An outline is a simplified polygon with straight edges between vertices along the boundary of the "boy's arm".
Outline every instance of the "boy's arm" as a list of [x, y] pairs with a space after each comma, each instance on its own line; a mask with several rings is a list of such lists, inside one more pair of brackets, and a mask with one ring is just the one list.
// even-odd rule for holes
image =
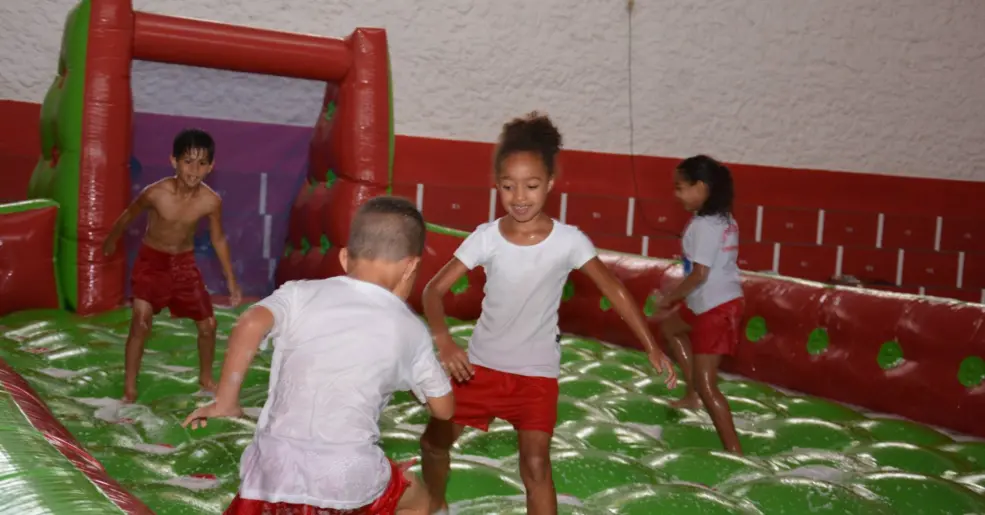
[[104, 243], [104, 254], [108, 255], [113, 253], [117, 241], [127, 227], [134, 219], [151, 206], [150, 195], [150, 190], [152, 185], [144, 188], [137, 197], [120, 215], [114, 223], [109, 232]]
[[181, 426], [186, 427], [190, 425], [194, 428], [205, 426], [207, 419], [221, 417], [236, 417], [242, 415], [242, 410], [239, 404], [239, 396], [242, 383], [249, 366], [259, 347], [262, 339], [274, 326], [275, 321], [273, 313], [265, 307], [257, 305], [250, 308], [239, 318], [228, 339], [228, 349], [224, 360], [219, 383], [214, 402], [200, 407], [187, 416]]
[[411, 389], [416, 397], [422, 402], [426, 403], [432, 417], [442, 420], [447, 420], [451, 418], [454, 412], [454, 399], [449, 378], [440, 365], [432, 349], [430, 335], [423, 331], [412, 367]]
[[257, 305], [252, 307], [240, 316], [229, 336], [227, 349], [216, 394], [216, 404], [222, 409], [238, 407], [241, 384], [256, 353], [264, 337], [274, 326], [274, 315], [267, 307]]
[[240, 293], [237, 281], [234, 275], [227, 239], [223, 230], [221, 217], [222, 205], [221, 199], [218, 199], [213, 210], [209, 213], [210, 231], [210, 237], [212, 245], [215, 250], [224, 274], [233, 305], [237, 304], [240, 297]]

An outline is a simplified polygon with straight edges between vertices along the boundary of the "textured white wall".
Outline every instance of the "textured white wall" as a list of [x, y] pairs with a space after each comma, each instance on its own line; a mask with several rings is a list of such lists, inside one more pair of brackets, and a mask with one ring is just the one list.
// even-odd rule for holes
[[[391, 45], [398, 133], [491, 142], [506, 118], [535, 108], [549, 112], [563, 128], [569, 148], [614, 152], [635, 152], [673, 157], [706, 151], [735, 162], [976, 180], [985, 181], [985, 4], [979, 0], [704, 0], [637, 0], [632, 19], [632, 102], [634, 131], [630, 131], [629, 17], [625, 0], [429, 0], [425, 2], [333, 0], [135, 0], [136, 9], [281, 30], [343, 36], [357, 26], [382, 26], [388, 30]], [[133, 76], [136, 107], [138, 111], [304, 125], [312, 125], [323, 88], [318, 83], [135, 62]], [[0, 97], [40, 102], [53, 73], [63, 17], [75, 0], [3, 0], [0, 11]]]

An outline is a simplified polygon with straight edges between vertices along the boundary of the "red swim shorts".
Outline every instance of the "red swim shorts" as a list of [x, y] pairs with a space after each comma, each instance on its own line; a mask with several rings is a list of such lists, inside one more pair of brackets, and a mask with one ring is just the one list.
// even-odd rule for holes
[[223, 515], [391, 515], [395, 514], [399, 501], [411, 483], [407, 479], [396, 463], [391, 460], [391, 479], [382, 495], [371, 504], [363, 507], [349, 510], [342, 510], [327, 508], [320, 508], [308, 505], [284, 503], [273, 503], [264, 501], [244, 499], [237, 495], [226, 510]]
[[557, 407], [559, 391], [558, 380], [554, 378], [517, 375], [474, 365], [475, 376], [463, 383], [452, 381], [455, 404], [455, 412], [452, 421], [457, 424], [476, 428], [486, 432], [495, 417], [504, 420], [512, 424], [516, 430], [535, 430], [553, 434], [557, 419]]
[[187, 318], [197, 321], [208, 319], [214, 314], [210, 296], [206, 290], [202, 276], [198, 268], [192, 251], [176, 254], [172, 254], [155, 249], [145, 244], [141, 244], [131, 275], [132, 298], [143, 300], [151, 304], [154, 314], [159, 313], [163, 308], [168, 307], [173, 318]]
[[739, 328], [745, 305], [744, 299], [740, 297], [715, 307], [710, 310], [700, 314], [695, 314], [683, 302], [680, 309], [681, 319], [690, 326], [690, 340], [693, 354], [734, 355], [739, 339]]

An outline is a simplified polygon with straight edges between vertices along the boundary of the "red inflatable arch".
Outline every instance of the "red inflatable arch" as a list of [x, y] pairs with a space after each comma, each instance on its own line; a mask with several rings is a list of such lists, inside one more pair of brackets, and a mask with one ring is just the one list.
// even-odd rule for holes
[[[82, 0], [68, 16], [57, 75], [42, 108], [42, 157], [32, 179], [31, 198], [53, 198], [61, 205], [60, 240], [60, 276], [68, 306], [82, 314], [98, 313], [115, 307], [123, 302], [125, 271], [123, 252], [104, 258], [100, 248], [114, 221], [130, 202], [131, 119], [133, 106], [129, 72], [134, 59], [324, 81], [328, 83], [320, 116], [311, 108], [317, 126], [311, 143], [308, 182], [294, 206], [294, 215], [307, 221], [307, 233], [291, 235], [296, 248], [312, 245], [325, 251], [328, 241], [344, 243], [350, 212], [365, 199], [386, 192], [392, 160], [392, 116], [387, 38], [382, 29], [357, 29], [345, 39], [293, 34], [132, 11], [132, 0]], [[312, 275], [322, 269], [312, 264], [295, 263], [291, 270]], [[327, 219], [326, 205], [334, 203], [336, 216]]]

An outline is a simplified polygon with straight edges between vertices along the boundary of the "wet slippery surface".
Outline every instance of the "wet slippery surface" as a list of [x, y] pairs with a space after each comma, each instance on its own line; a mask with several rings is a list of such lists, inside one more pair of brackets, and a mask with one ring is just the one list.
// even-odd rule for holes
[[[830, 401], [781, 392], [766, 385], [734, 378], [722, 380], [721, 388], [729, 398], [748, 457], [740, 458], [719, 451], [721, 445], [705, 412], [673, 410], [667, 403], [683, 391], [683, 384], [671, 393], [653, 376], [643, 354], [569, 336], [563, 340], [560, 418], [553, 449], [553, 470], [564, 513], [573, 514], [857, 514], [985, 514], [985, 442], [966, 441], [913, 422], [867, 415]], [[21, 312], [0, 319], [0, 356], [25, 377], [62, 424], [106, 467], [107, 473], [160, 514], [218, 514], [237, 489], [239, 457], [251, 438], [254, 425], [251, 419], [211, 421], [205, 430], [182, 430], [180, 420], [204, 399], [197, 394], [195, 330], [192, 324], [158, 315], [143, 363], [138, 404], [121, 407], [115, 400], [122, 392], [124, 343], [129, 321], [128, 309], [85, 318], [62, 312]], [[6, 404], [0, 421], [0, 508], [32, 500], [31, 513], [82, 513], [94, 506], [107, 507], [95, 488], [68, 487], [85, 479]], [[518, 474], [516, 438], [508, 425], [497, 424], [487, 433], [467, 430], [456, 447], [448, 495], [455, 513], [466, 514], [524, 513], [523, 488]], [[383, 447], [394, 459], [414, 458], [427, 413], [408, 394], [397, 394], [382, 416]], [[259, 355], [244, 382], [243, 404], [254, 418], [266, 397], [270, 354]], [[228, 334], [236, 312], [217, 309], [221, 335]], [[460, 324], [453, 329], [464, 346], [472, 325]], [[220, 368], [225, 342], [220, 340], [216, 366]]]

